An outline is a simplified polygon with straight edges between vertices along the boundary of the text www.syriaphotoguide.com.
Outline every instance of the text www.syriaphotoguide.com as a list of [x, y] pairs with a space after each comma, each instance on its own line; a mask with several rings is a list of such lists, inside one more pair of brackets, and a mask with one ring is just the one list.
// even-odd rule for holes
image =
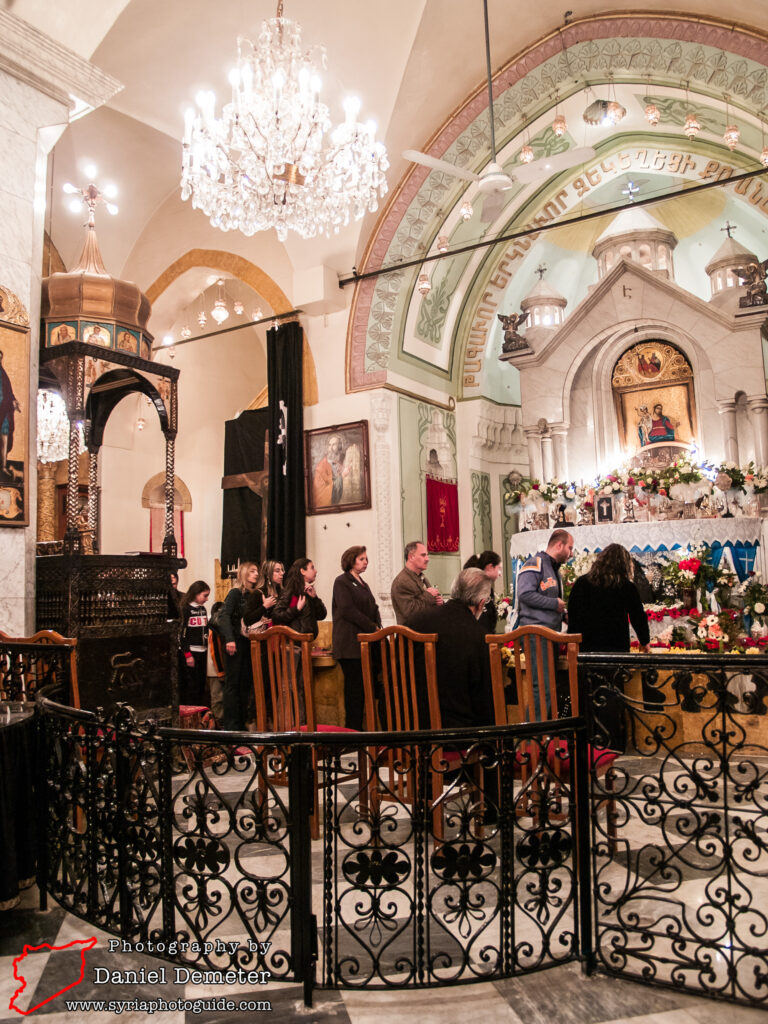
[[97, 1000], [83, 1001], [65, 1001], [66, 1009], [70, 1012], [109, 1012], [119, 1014], [126, 1012], [141, 1012], [150, 1014], [173, 1011], [188, 1011], [196, 1014], [212, 1010], [243, 1011], [271, 1011], [272, 1007], [269, 1001], [244, 1000], [238, 1001], [220, 997], [215, 999], [201, 1000], [182, 999], [174, 1000], [146, 1000], [138, 999], [101, 1001]]

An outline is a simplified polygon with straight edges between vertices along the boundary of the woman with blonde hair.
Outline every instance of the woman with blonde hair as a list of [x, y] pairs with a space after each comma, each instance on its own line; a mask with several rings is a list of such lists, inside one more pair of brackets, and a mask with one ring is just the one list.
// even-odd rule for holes
[[247, 596], [255, 590], [258, 574], [258, 565], [253, 562], [242, 562], [238, 568], [236, 583], [228, 593], [220, 617], [220, 630], [225, 643], [226, 657], [225, 676], [223, 692], [223, 729], [228, 730], [245, 730], [247, 721], [252, 717], [251, 709], [253, 702], [253, 682], [249, 640], [243, 632], [243, 621]]

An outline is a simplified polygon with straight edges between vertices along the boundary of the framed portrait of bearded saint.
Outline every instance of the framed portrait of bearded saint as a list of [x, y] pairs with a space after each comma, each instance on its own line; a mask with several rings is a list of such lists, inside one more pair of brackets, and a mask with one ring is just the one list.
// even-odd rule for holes
[[14, 294], [0, 286], [0, 526], [26, 526], [29, 522], [28, 492], [29, 432], [29, 321], [27, 312]]
[[612, 385], [621, 445], [626, 454], [634, 454], [640, 464], [660, 468], [668, 465], [695, 441], [697, 430], [692, 368], [685, 356], [674, 346], [660, 339], [640, 342], [625, 351], [615, 365], [612, 376]]
[[368, 423], [364, 420], [351, 423], [305, 431], [305, 463], [306, 509], [308, 515], [325, 514], [371, 508], [368, 437]]

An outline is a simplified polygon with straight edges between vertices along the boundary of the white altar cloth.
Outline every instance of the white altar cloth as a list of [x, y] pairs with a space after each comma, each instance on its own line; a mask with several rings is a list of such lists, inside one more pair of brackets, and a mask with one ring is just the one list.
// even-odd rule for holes
[[[615, 524], [611, 523], [588, 526], [569, 526], [568, 531], [574, 536], [574, 552], [600, 551], [610, 543], [618, 543], [635, 552], [666, 550], [682, 547], [731, 543], [756, 544], [761, 542], [763, 520], [758, 517], [735, 517], [731, 518], [689, 519]], [[510, 542], [511, 559], [524, 559], [545, 548], [553, 529], [521, 532], [513, 535]]]

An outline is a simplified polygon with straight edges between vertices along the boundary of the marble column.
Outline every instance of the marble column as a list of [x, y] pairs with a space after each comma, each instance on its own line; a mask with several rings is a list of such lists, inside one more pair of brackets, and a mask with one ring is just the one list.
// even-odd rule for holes
[[567, 440], [568, 434], [568, 426], [551, 427], [554, 455], [554, 476], [559, 481], [566, 481], [569, 477], [568, 452]]
[[529, 471], [531, 478], [542, 480], [543, 470], [542, 456], [541, 433], [538, 427], [526, 427], [524, 433], [527, 441], [529, 458]]
[[739, 463], [736, 403], [735, 400], [724, 400], [717, 403], [719, 414], [721, 418], [721, 426], [723, 442], [724, 461]]
[[[30, 325], [30, 360], [27, 368], [30, 404], [20, 415], [25, 416], [29, 443], [26, 503], [29, 510], [37, 507], [37, 484], [35, 443], [41, 279], [42, 271], [47, 165], [48, 154], [64, 130], [74, 103], [93, 110], [108, 100], [121, 88], [120, 83], [75, 53], [4, 8], [0, 12], [0, 162], [3, 171], [0, 192], [0, 284], [15, 294], [28, 312]], [[27, 635], [34, 631], [35, 595], [34, 591], [37, 519], [33, 514], [28, 528], [0, 527], [0, 578], [4, 582], [0, 599], [0, 629], [11, 635]]]
[[762, 467], [768, 463], [768, 397], [764, 394], [755, 396], [747, 396], [747, 402], [751, 421], [754, 429], [755, 441], [755, 462]]
[[542, 482], [553, 480], [555, 475], [553, 449], [553, 440], [551, 434], [547, 433], [541, 436], [542, 472]]

